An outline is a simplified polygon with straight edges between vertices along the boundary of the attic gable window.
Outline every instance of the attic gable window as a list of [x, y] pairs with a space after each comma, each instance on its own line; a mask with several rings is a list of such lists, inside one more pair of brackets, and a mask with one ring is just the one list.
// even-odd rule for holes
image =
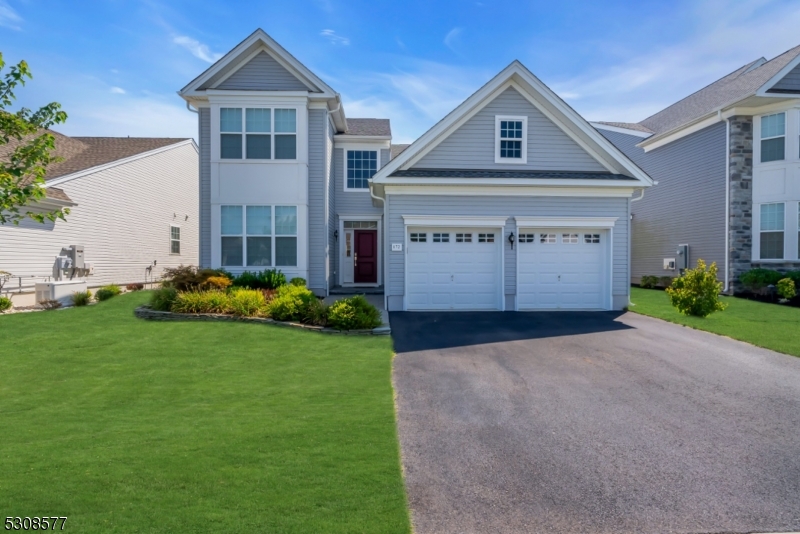
[[523, 164], [527, 163], [527, 116], [495, 116], [495, 162], [500, 163]]

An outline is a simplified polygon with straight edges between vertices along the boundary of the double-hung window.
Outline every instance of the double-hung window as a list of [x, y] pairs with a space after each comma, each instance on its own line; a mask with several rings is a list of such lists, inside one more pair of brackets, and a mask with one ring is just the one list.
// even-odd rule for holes
[[244, 206], [234, 205], [221, 207], [220, 218], [220, 235], [221, 265], [225, 267], [277, 267], [297, 265], [297, 206]]
[[269, 108], [220, 108], [220, 159], [293, 160], [297, 158], [297, 109]]
[[527, 162], [527, 117], [495, 116], [495, 163], [512, 163], [523, 164]]
[[783, 259], [784, 255], [784, 222], [785, 204], [781, 203], [772, 203], [770, 204], [761, 204], [760, 209], [760, 259]]
[[785, 147], [786, 113], [778, 113], [761, 117], [761, 129], [760, 133], [761, 143], [761, 156], [760, 160], [762, 163], [767, 162], [785, 160]]
[[347, 174], [345, 190], [368, 190], [369, 186], [368, 182], [376, 172], [378, 168], [378, 152], [370, 150], [347, 150]]
[[179, 226], [171, 225], [170, 228], [170, 253], [176, 255], [180, 255], [180, 230], [181, 230]]

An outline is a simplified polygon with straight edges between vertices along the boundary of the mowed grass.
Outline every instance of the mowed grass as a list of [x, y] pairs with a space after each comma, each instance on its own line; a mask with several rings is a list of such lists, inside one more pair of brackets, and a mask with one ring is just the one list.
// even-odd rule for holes
[[135, 319], [132, 309], [149, 299], [147, 294], [134, 292], [90, 307], [0, 316], [0, 516], [67, 516], [66, 532], [348, 532], [408, 532], [410, 528], [400, 467], [390, 374], [392, 351], [389, 337], [329, 336], [274, 326], [228, 323], [160, 323]]
[[666, 293], [662, 291], [637, 288], [631, 288], [631, 299], [635, 306], [628, 308], [634, 312], [654, 317], [698, 329], [726, 336], [761, 347], [800, 357], [800, 336], [797, 331], [800, 326], [800, 308], [758, 302], [732, 297], [722, 297], [723, 302], [729, 306], [722, 312], [716, 312], [705, 318], [692, 317], [680, 314], [671, 304]]

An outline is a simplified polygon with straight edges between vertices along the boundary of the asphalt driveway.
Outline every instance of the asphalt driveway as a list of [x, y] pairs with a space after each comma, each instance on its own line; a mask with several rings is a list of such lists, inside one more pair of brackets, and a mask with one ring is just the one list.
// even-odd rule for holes
[[396, 352], [393, 377], [398, 396], [400, 438], [403, 463], [413, 520], [418, 534], [478, 532], [740, 533], [800, 530], [800, 359], [635, 314], [564, 313], [391, 313]]

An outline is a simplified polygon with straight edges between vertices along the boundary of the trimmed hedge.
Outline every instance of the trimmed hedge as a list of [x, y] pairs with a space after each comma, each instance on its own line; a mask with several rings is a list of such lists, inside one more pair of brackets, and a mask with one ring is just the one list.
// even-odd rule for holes
[[334, 303], [329, 307], [328, 316], [328, 326], [342, 330], [367, 329], [378, 328], [382, 323], [381, 312], [374, 306], [369, 303], [363, 295], [357, 295], [356, 296], [341, 300]]

